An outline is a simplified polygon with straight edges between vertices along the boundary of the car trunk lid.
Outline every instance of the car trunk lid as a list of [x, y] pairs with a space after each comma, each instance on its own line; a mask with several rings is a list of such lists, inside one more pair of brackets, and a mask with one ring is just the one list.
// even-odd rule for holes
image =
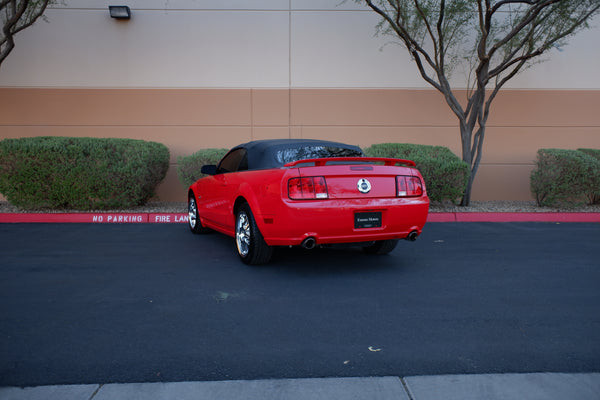
[[285, 165], [291, 167], [297, 167], [301, 177], [324, 177], [327, 189], [328, 199], [359, 199], [382, 198], [393, 198], [398, 196], [398, 176], [413, 176], [413, 169], [405, 166], [394, 166], [400, 164], [414, 166], [412, 161], [396, 159], [368, 158], [332, 158], [328, 159], [303, 160]]

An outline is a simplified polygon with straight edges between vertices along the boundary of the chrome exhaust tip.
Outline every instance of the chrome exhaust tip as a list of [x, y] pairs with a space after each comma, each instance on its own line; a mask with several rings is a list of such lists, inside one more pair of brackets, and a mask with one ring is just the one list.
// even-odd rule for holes
[[411, 231], [406, 238], [406, 240], [412, 241], [416, 241], [416, 240], [418, 236], [418, 232], [416, 231]]
[[301, 245], [304, 249], [311, 250], [315, 248], [316, 246], [316, 239], [313, 237], [307, 237], [302, 241]]

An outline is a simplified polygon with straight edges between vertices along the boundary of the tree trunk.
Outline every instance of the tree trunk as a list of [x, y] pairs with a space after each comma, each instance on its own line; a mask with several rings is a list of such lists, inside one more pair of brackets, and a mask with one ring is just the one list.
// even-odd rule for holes
[[472, 187], [476, 177], [481, 160], [486, 127], [487, 115], [479, 121], [479, 125], [477, 130], [474, 134], [474, 126], [465, 125], [461, 123], [461, 134], [463, 155], [463, 159], [469, 166], [470, 171], [467, 185], [461, 202], [461, 206], [469, 206], [471, 201]]
[[474, 179], [473, 167], [472, 152], [471, 146], [473, 133], [473, 127], [468, 126], [467, 122], [461, 120], [460, 123], [461, 136], [462, 148], [462, 157], [463, 161], [467, 163], [469, 167], [469, 173], [468, 182], [462, 197], [461, 206], [469, 206], [470, 202], [472, 186]]
[[472, 187], [474, 180], [475, 175], [474, 175], [472, 171], [471, 170], [469, 177], [467, 185], [460, 205], [465, 207], [470, 205], [471, 197]]

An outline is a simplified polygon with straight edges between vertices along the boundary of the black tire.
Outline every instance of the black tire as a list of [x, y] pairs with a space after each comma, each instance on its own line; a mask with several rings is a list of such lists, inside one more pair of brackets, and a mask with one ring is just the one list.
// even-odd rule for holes
[[273, 248], [267, 245], [257, 226], [251, 210], [248, 204], [244, 203], [237, 209], [235, 224], [235, 234], [236, 246], [240, 260], [246, 264], [255, 265], [264, 264], [269, 262], [273, 252]]
[[194, 195], [190, 193], [188, 200], [188, 225], [191, 231], [195, 234], [202, 234], [210, 232], [210, 229], [205, 227], [201, 223], [200, 218], [198, 213], [198, 209], [196, 201]]
[[363, 247], [363, 251], [368, 254], [380, 255], [384, 255], [389, 253], [394, 250], [397, 245], [399, 240], [395, 239], [387, 240], [378, 241], [368, 246]]

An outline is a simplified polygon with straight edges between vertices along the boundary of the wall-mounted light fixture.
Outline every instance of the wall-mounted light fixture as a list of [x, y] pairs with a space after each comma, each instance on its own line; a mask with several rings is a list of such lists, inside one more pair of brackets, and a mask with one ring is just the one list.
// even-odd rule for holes
[[111, 18], [121, 19], [125, 19], [127, 20], [131, 18], [131, 11], [129, 7], [127, 6], [109, 6], [109, 10]]

